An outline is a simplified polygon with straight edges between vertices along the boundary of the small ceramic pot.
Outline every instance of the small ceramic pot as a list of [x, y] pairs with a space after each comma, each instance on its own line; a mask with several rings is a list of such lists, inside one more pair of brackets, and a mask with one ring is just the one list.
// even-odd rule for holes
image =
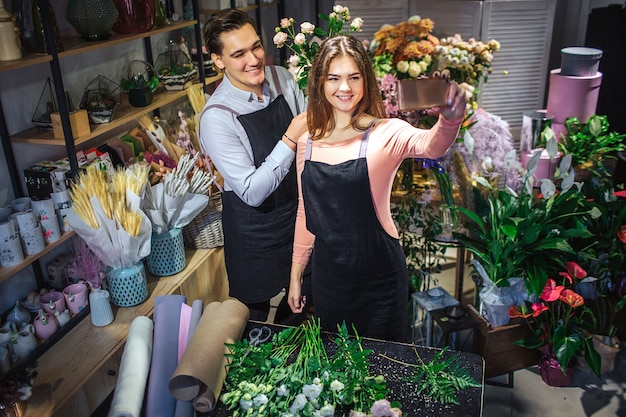
[[64, 288], [63, 293], [65, 297], [66, 304], [72, 314], [78, 314], [87, 304], [88, 288], [85, 284], [81, 283], [75, 283], [77, 284], [72, 284]]

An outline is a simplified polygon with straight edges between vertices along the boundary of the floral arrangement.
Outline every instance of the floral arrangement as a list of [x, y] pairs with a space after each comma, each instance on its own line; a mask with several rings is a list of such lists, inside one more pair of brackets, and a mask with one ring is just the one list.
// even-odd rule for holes
[[473, 99], [467, 100], [475, 103], [479, 87], [481, 82], [486, 82], [491, 69], [493, 54], [499, 50], [500, 46], [499, 42], [493, 39], [485, 43], [472, 38], [467, 41], [463, 40], [458, 33], [453, 36], [440, 39], [440, 43], [435, 49], [436, 65], [436, 71], [448, 71], [451, 79], [457, 81]]
[[[309, 22], [302, 22], [299, 32], [295, 26], [295, 20], [291, 18], [283, 18], [275, 29], [273, 41], [278, 48], [287, 47], [294, 53], [289, 59], [289, 65], [297, 80], [300, 87], [304, 89], [308, 84], [308, 75], [309, 69], [322, 41], [326, 38], [360, 31], [364, 20], [358, 17], [351, 20], [349, 8], [336, 4], [329, 15], [319, 14], [320, 18], [328, 24], [328, 31], [318, 27]], [[347, 28], [343, 28], [347, 22], [351, 22]]]
[[453, 36], [439, 39], [431, 33], [436, 25], [431, 19], [413, 16], [407, 20], [394, 25], [384, 25], [375, 35], [369, 46], [373, 61], [375, 72], [381, 83], [381, 88], [389, 116], [394, 118], [397, 114], [397, 100], [395, 94], [389, 94], [389, 86], [398, 80], [430, 76], [434, 73], [445, 73], [465, 90], [467, 102], [471, 109], [476, 109], [480, 83], [487, 81], [487, 77], [490, 72], [494, 53], [500, 49], [500, 43], [494, 39], [486, 43], [472, 38], [465, 42], [458, 33]]
[[390, 25], [385, 25], [374, 34], [374, 38], [370, 45], [370, 51], [373, 51], [373, 61], [376, 75], [381, 78], [388, 74], [394, 75], [397, 79], [416, 78], [429, 71], [433, 62], [433, 55], [439, 43], [439, 39], [430, 33], [434, 30], [434, 22], [429, 19], [423, 19], [418, 16], [413, 16], [406, 21], [401, 22], [394, 26]]
[[549, 278], [537, 302], [512, 307], [509, 311], [510, 317], [533, 318], [529, 323], [534, 332], [528, 337], [515, 343], [526, 348], [538, 348], [543, 347], [544, 354], [555, 357], [565, 375], [572, 359], [578, 356], [584, 356], [586, 362], [596, 375], [600, 376], [600, 358], [594, 347], [590, 337], [585, 336], [581, 324], [586, 315], [592, 315], [591, 311], [586, 307], [584, 298], [571, 288], [575, 281], [581, 280], [586, 277], [586, 271], [574, 262], [567, 262], [565, 271], [561, 272], [559, 282], [553, 278]]

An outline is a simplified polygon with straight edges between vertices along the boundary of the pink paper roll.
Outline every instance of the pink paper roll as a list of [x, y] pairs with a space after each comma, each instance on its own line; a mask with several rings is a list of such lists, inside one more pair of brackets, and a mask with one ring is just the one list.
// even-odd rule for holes
[[554, 116], [553, 122], [559, 124], [563, 124], [568, 117], [577, 117], [581, 122], [585, 123], [591, 115], [595, 114], [597, 106], [599, 92], [602, 81], [602, 73], [600, 72], [593, 76], [583, 77], [570, 76], [560, 75], [560, 69], [551, 70], [547, 107], [547, 113]]
[[240, 339], [249, 317], [249, 310], [244, 304], [235, 299], [229, 299], [223, 302], [214, 302], [207, 305], [183, 357], [169, 382], [169, 389], [173, 396], [179, 400], [188, 401], [194, 400], [194, 407], [201, 412], [208, 412], [215, 407], [226, 376], [227, 359], [224, 354], [228, 352], [225, 343], [234, 343]]

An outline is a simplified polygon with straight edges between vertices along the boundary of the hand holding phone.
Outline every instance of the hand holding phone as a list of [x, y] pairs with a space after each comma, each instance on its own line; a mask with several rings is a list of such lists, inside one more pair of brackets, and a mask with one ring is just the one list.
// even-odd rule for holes
[[450, 83], [446, 78], [417, 78], [417, 79], [398, 80], [398, 103], [400, 111], [411, 111], [422, 110], [445, 105], [447, 101], [447, 97]]

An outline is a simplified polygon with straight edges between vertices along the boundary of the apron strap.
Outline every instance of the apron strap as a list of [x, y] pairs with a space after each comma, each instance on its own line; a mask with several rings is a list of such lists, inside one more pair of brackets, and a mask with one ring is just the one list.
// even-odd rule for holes
[[282, 94], [282, 88], [279, 81], [278, 75], [276, 69], [274, 65], [270, 65], [272, 66], [269, 66], [275, 86], [277, 91], [277, 96], [283, 95]]
[[[363, 134], [360, 146], [359, 154], [359, 158], [363, 158], [366, 156], [366, 152], [369, 139], [369, 135], [371, 130], [375, 124], [378, 119], [374, 119], [370, 125], [367, 129]], [[309, 135], [309, 138], [306, 143], [305, 154], [304, 160], [310, 160], [311, 156], [312, 148], [312, 142], [311, 135]]]

